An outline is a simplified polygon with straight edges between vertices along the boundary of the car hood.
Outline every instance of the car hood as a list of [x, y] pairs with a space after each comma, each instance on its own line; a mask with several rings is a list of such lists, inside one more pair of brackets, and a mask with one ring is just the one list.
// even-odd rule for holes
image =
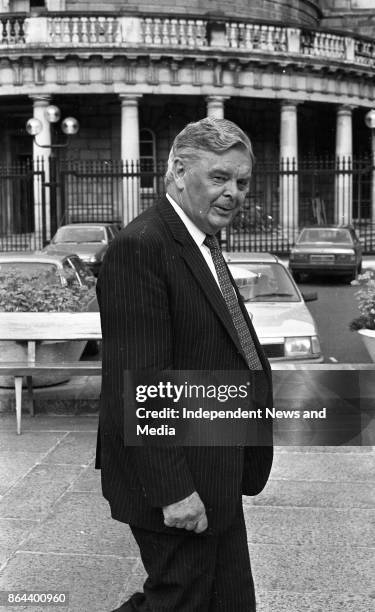
[[108, 246], [102, 243], [59, 243], [57, 244], [51, 244], [46, 247], [46, 252], [63, 252], [69, 254], [74, 253], [80, 256], [99, 255], [105, 251]]
[[354, 247], [350, 245], [345, 246], [343, 245], [338, 246], [334, 245], [330, 246], [318, 246], [311, 244], [307, 244], [303, 246], [293, 247], [291, 250], [292, 253], [309, 253], [326, 254], [324, 253], [333, 254], [331, 253], [339, 254], [343, 254], [354, 251]]
[[317, 329], [314, 321], [309, 311], [304, 302], [298, 302], [294, 303], [288, 302], [261, 302], [250, 302], [245, 304], [247, 310], [252, 316], [252, 321], [259, 338], [262, 343], [271, 341], [282, 340], [286, 337], [297, 336], [308, 336], [317, 335]]

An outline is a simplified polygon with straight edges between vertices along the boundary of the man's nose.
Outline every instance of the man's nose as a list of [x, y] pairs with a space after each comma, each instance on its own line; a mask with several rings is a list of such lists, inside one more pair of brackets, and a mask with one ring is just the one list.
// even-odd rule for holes
[[238, 195], [238, 188], [237, 181], [233, 179], [234, 180], [230, 180], [226, 181], [225, 185], [224, 194], [226, 197], [230, 197], [234, 200]]

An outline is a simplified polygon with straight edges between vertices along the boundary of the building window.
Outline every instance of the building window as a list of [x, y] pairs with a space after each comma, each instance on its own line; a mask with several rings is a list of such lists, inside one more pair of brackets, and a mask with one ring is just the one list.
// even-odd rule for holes
[[30, 0], [30, 9], [37, 8], [45, 8], [46, 3], [45, 0]]
[[140, 130], [140, 162], [141, 178], [140, 183], [141, 189], [154, 190], [156, 179], [156, 174], [155, 176], [156, 168], [155, 141], [155, 134], [149, 129], [144, 128]]

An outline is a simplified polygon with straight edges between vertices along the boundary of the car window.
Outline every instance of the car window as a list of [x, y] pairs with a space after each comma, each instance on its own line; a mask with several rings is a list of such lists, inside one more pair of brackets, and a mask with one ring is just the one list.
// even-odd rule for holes
[[103, 227], [87, 227], [82, 228], [68, 227], [60, 227], [52, 240], [52, 243], [78, 243], [97, 242], [101, 242], [106, 241], [106, 236]]
[[115, 236], [114, 232], [112, 228], [113, 227], [108, 226], [107, 229], [108, 237], [109, 241], [113, 240]]
[[37, 262], [24, 261], [20, 262], [0, 262], [0, 278], [3, 273], [13, 272], [18, 275], [29, 278], [42, 276], [43, 275], [53, 282], [60, 283], [60, 277], [58, 273], [57, 266], [51, 263], [45, 262]]
[[77, 272], [72, 264], [69, 259], [65, 259], [63, 263], [63, 268], [64, 276], [67, 281], [68, 285], [79, 284], [81, 284], [80, 279]]
[[345, 229], [333, 228], [310, 228], [303, 230], [297, 240], [297, 244], [310, 243], [322, 243], [345, 244], [352, 244], [352, 239], [349, 230]]
[[[261, 263], [251, 262], [242, 264], [229, 264], [229, 268], [232, 273], [239, 288], [240, 292], [246, 301], [281, 301], [290, 301], [295, 302], [302, 301], [289, 274], [285, 267], [281, 264], [277, 263]], [[248, 279], [246, 283], [241, 282], [241, 271], [242, 273], [242, 278]], [[255, 276], [249, 277], [249, 272], [255, 273]]]
[[82, 283], [88, 286], [93, 286], [96, 282], [95, 276], [85, 262], [83, 262], [79, 257], [75, 257], [71, 256], [68, 260], [75, 271], [78, 275]]

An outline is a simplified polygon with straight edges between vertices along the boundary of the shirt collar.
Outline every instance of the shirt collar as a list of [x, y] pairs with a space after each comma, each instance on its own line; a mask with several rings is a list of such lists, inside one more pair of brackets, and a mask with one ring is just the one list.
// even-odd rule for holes
[[191, 236], [200, 249], [207, 235], [195, 225], [195, 224], [169, 194], [167, 192], [166, 196], [167, 198], [185, 226]]

